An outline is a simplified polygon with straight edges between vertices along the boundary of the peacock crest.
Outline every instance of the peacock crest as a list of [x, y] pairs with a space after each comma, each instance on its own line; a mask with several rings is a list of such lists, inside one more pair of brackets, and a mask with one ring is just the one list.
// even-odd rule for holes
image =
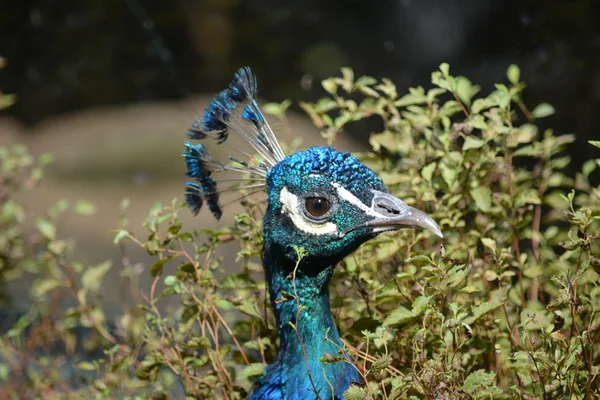
[[[219, 144], [228, 144], [229, 133], [233, 132], [245, 140], [258, 155], [251, 154], [237, 147], [228, 146], [234, 151], [250, 161], [244, 161], [231, 155], [227, 162], [215, 161], [207, 151], [204, 144], [196, 144], [186, 143], [184, 155], [187, 167], [187, 176], [194, 181], [186, 181], [186, 201], [195, 216], [206, 202], [212, 214], [219, 220], [222, 215], [222, 208], [219, 202], [220, 194], [243, 189], [258, 191], [264, 190], [268, 171], [284, 159], [285, 155], [273, 131], [260, 110], [257, 100], [257, 81], [249, 67], [243, 67], [236, 73], [229, 87], [215, 96], [205, 110], [203, 118], [194, 120], [188, 131], [188, 138], [196, 140], [211, 138]], [[242, 173], [242, 177], [235, 179], [230, 186], [224, 189], [218, 188], [214, 175], [223, 172], [235, 172]]]

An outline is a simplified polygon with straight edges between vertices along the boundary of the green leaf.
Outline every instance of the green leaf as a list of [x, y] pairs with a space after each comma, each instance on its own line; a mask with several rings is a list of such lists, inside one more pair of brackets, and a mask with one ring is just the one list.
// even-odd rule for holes
[[476, 287], [471, 285], [467, 285], [469, 286], [466, 286], [459, 290], [462, 292], [469, 293], [479, 292], [478, 291], [480, 290]]
[[32, 285], [31, 290], [31, 295], [38, 299], [43, 299], [47, 293], [52, 291], [57, 288], [62, 286], [61, 282], [55, 279], [50, 278], [48, 279], [38, 280]]
[[177, 277], [173, 275], [167, 275], [164, 279], [164, 284], [167, 286], [174, 286], [178, 281]]
[[429, 257], [425, 255], [417, 255], [412, 257], [411, 257], [404, 260], [405, 264], [413, 264], [419, 267], [421, 267], [429, 265], [434, 265], [434, 264], [430, 257]]
[[462, 76], [456, 77], [456, 93], [460, 100], [465, 104], [470, 105], [473, 97], [479, 92], [481, 88], [477, 85], [473, 85], [471, 81], [467, 78]]
[[50, 221], [46, 219], [42, 218], [39, 218], [35, 220], [35, 225], [38, 230], [46, 239], [50, 240], [54, 240], [56, 237], [56, 228], [54, 224]]
[[410, 93], [403, 96], [399, 99], [397, 100], [393, 103], [395, 107], [405, 107], [411, 105], [427, 103], [427, 97], [423, 94], [425, 93], [412, 94], [414, 93]]
[[494, 281], [494, 280], [498, 279], [498, 277], [497, 273], [491, 270], [486, 270], [483, 275], [484, 279], [488, 281]]
[[47, 165], [53, 162], [54, 157], [52, 153], [44, 153], [39, 156], [38, 163], [42, 166]]
[[589, 141], [587, 142], [594, 146], [600, 148], [600, 141], [595, 141], [591, 140], [593, 141]]
[[497, 103], [491, 98], [477, 98], [473, 103], [471, 109], [471, 113], [474, 114], [478, 114], [482, 111], [486, 109], [490, 108], [496, 105]]
[[471, 324], [483, 316], [493, 311], [502, 305], [502, 301], [496, 298], [494, 298], [477, 306], [473, 306], [471, 312], [472, 310], [472, 317], [466, 318], [464, 322], [468, 324]]
[[[585, 162], [582, 167], [582, 172], [585, 177], [589, 177], [590, 174], [595, 170], [597, 166], [595, 160], [592, 159]], [[600, 141], [599, 143], [599, 148], [600, 146]]]
[[4, 94], [0, 93], [0, 110], [3, 109], [7, 108], [15, 104], [17, 100], [17, 96], [14, 94]]
[[399, 144], [397, 136], [392, 133], [388, 131], [384, 131], [384, 132], [371, 135], [369, 141], [371, 145], [375, 151], [380, 151], [382, 147], [388, 150], [393, 153], [397, 153], [400, 149], [399, 148]]
[[121, 240], [125, 238], [130, 237], [130, 233], [126, 230], [119, 230], [115, 236], [115, 237], [113, 241], [114, 244], [118, 244]]
[[433, 175], [433, 171], [434, 172], [437, 165], [437, 163], [436, 162], [432, 162], [421, 169], [421, 174], [424, 179], [429, 183], [431, 183]]
[[265, 103], [262, 107], [264, 113], [272, 115], [278, 117], [283, 117], [285, 113], [291, 104], [291, 100], [287, 99], [279, 103], [273, 102]]
[[79, 200], [75, 205], [75, 206], [74, 210], [76, 214], [84, 216], [90, 216], [95, 214], [96, 210], [96, 208], [94, 204], [88, 201], [83, 200]]
[[466, 151], [470, 149], [476, 149], [480, 148], [485, 145], [485, 141], [475, 137], [469, 136], [468, 136], [465, 141], [463, 145], [463, 151]]
[[480, 186], [470, 191], [471, 196], [475, 202], [477, 208], [484, 212], [489, 212], [491, 208], [492, 204], [492, 192], [490, 188], [484, 186]]
[[97, 307], [86, 310], [80, 317], [80, 321], [83, 326], [88, 327], [96, 327], [98, 328], [102, 326], [106, 320], [106, 316], [103, 310]]
[[401, 174], [397, 172], [380, 172], [379, 176], [387, 187], [405, 182], [407, 182], [408, 177], [403, 174]]
[[520, 77], [520, 70], [518, 66], [514, 64], [512, 64], [508, 67], [507, 72], [507, 77], [509, 81], [510, 82], [515, 85], [519, 83]]
[[264, 372], [264, 364], [260, 363], [252, 363], [246, 367], [242, 370], [241, 375], [243, 378], [250, 379], [258, 377]]
[[354, 84], [354, 73], [352, 69], [348, 67], [343, 67], [341, 68], [342, 76], [341, 83], [338, 79], [338, 82], [340, 82], [342, 87], [346, 92], [350, 93]]
[[494, 382], [496, 374], [493, 372], [486, 372], [483, 368], [470, 374], [465, 380], [462, 389], [467, 392], [472, 393], [484, 388], [491, 386]]
[[398, 325], [406, 322], [416, 317], [414, 313], [402, 306], [400, 306], [390, 314], [386, 318], [383, 323], [384, 326], [389, 326]]
[[447, 76], [449, 75], [449, 64], [447, 63], [444, 63], [440, 64], [439, 68], [443, 75]]
[[432, 296], [426, 296], [422, 295], [424, 296], [420, 296], [414, 300], [411, 306], [413, 315], [419, 315], [425, 311], [431, 300]]
[[0, 364], [0, 381], [5, 382], [7, 382], [10, 375], [12, 371], [12, 368], [8, 365], [4, 363]]
[[66, 251], [68, 247], [68, 243], [66, 241], [62, 240], [53, 240], [48, 243], [48, 250], [49, 250], [54, 254], [59, 255], [63, 255], [65, 251]]
[[335, 94], [337, 91], [337, 85], [333, 79], [331, 78], [324, 80], [321, 82], [322, 86], [325, 90], [326, 91], [331, 94]]
[[553, 106], [547, 103], [541, 103], [534, 108], [532, 112], [533, 116], [537, 118], [543, 118], [554, 114], [555, 110]]
[[76, 364], [76, 368], [83, 371], [94, 371], [96, 370], [96, 366], [93, 363], [85, 361], [83, 361]]
[[188, 348], [199, 349], [206, 349], [211, 347], [211, 341], [208, 337], [204, 336], [198, 336], [190, 339], [184, 346]]
[[442, 163], [440, 164], [441, 174], [443, 179], [446, 183], [450, 189], [452, 189], [456, 180], [458, 173], [456, 169], [457, 168], [449, 167]]
[[507, 145], [512, 148], [517, 146], [523, 143], [530, 143], [534, 139], [537, 134], [537, 127], [530, 124], [526, 124], [511, 130], [507, 139]]
[[488, 238], [482, 238], [481, 240], [483, 245], [492, 251], [492, 253], [495, 253], [496, 251], [496, 242], [494, 239]]
[[367, 86], [359, 85], [357, 82], [356, 87], [356, 89], [363, 94], [370, 97], [379, 98], [380, 94], [375, 90]]
[[474, 114], [469, 121], [468, 124], [474, 128], [484, 131], [488, 131], [488, 125], [484, 117], [480, 115]]
[[369, 86], [373, 85], [377, 83], [377, 80], [374, 78], [370, 76], [361, 76], [355, 83], [356, 86], [362, 85], [365, 86]]
[[188, 232], [183, 232], [178, 235], [178, 237], [179, 239], [186, 242], [190, 243], [194, 241], [194, 239], [192, 233]]
[[171, 260], [175, 258], [177, 256], [171, 256], [159, 260], [153, 264], [150, 268], [150, 272], [153, 277], [154, 277], [162, 273], [163, 268], [166, 263]]
[[86, 268], [82, 275], [81, 280], [84, 289], [94, 292], [98, 291], [105, 275], [110, 269], [112, 265], [112, 260], [107, 260], [99, 264]]
[[367, 398], [368, 398], [368, 393], [367, 388], [364, 388], [357, 385], [352, 385], [344, 392], [343, 396], [344, 400], [363, 400]]
[[257, 298], [253, 296], [251, 296], [244, 299], [240, 304], [236, 306], [236, 309], [250, 316], [252, 316], [262, 320], [263, 317], [260, 312], [258, 307]]
[[387, 355], [383, 355], [377, 359], [372, 363], [370, 371], [378, 371], [382, 370], [386, 368], [391, 364], [392, 360], [391, 356]]

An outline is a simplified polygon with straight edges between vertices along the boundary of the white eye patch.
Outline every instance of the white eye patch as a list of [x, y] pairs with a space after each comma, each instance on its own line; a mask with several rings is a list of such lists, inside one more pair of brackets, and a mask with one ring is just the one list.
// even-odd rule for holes
[[290, 192], [284, 187], [280, 193], [280, 201], [282, 205], [282, 212], [288, 215], [296, 227], [302, 231], [314, 235], [337, 234], [337, 225], [331, 222], [316, 223], [307, 219], [302, 215], [301, 208], [300, 199], [295, 195]]
[[332, 183], [332, 185], [337, 191], [339, 198], [346, 201], [351, 204], [355, 206], [366, 214], [373, 217], [378, 218], [386, 218], [386, 216], [377, 212], [371, 207], [366, 205], [362, 201], [349, 191], [342, 186], [336, 183]]

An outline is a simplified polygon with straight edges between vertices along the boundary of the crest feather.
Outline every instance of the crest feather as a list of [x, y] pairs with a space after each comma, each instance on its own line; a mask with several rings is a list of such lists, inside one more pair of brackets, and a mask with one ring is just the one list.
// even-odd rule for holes
[[212, 172], [216, 171], [222, 166], [212, 159], [202, 144], [194, 145], [186, 142], [184, 155], [187, 167], [187, 176], [196, 180], [197, 183], [186, 181], [186, 201], [189, 207], [196, 216], [205, 201], [216, 219], [221, 219], [222, 211], [219, 205], [219, 199], [217, 191], [217, 183], [211, 176]]
[[[188, 138], [196, 140], [212, 138], [219, 144], [225, 144], [250, 159], [250, 161], [244, 161], [229, 155], [227, 164], [212, 159], [204, 146], [186, 143], [183, 155], [186, 161], [187, 175], [196, 181], [186, 181], [186, 203], [196, 216], [205, 202], [217, 220], [222, 214], [219, 198], [220, 194], [242, 189], [256, 189], [266, 187], [267, 172], [286, 157], [272, 130], [261, 111], [257, 99], [257, 80], [249, 67], [243, 67], [237, 71], [228, 88], [216, 95], [205, 109], [202, 119], [195, 119], [188, 130]], [[239, 179], [228, 179], [228, 181], [250, 182], [251, 184], [217, 190], [217, 181], [210, 175], [226, 171], [240, 172], [246, 176]], [[230, 132], [236, 133], [248, 143], [260, 157], [253, 156], [244, 150], [231, 146], [228, 141]]]

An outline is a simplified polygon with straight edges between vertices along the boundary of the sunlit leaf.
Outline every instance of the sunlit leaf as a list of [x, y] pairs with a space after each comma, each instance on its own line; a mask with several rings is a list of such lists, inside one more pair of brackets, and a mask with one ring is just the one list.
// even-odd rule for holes
[[542, 118], [553, 115], [555, 112], [555, 110], [553, 106], [547, 103], [541, 103], [534, 108], [532, 112], [533, 116], [537, 118]]

